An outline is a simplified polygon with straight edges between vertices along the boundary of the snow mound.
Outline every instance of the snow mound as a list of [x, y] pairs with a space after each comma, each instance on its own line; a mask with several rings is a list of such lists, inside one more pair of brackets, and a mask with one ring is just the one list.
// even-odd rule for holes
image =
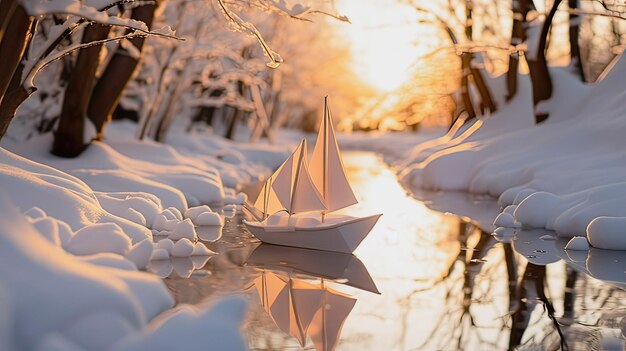
[[513, 216], [509, 213], [503, 212], [498, 215], [495, 220], [493, 224], [496, 227], [515, 228], [519, 228], [520, 226], [519, 222], [516, 222]]
[[207, 205], [204, 205], [200, 206], [192, 207], [185, 211], [184, 215], [185, 217], [190, 219], [193, 221], [201, 214], [207, 212], [213, 212], [211, 208]]
[[204, 212], [200, 214], [195, 218], [194, 223], [199, 226], [222, 226], [224, 225], [224, 221], [222, 217], [218, 214], [213, 212]]
[[[100, 191], [142, 191], [155, 194], [164, 201], [164, 206], [171, 206], [176, 207], [184, 211], [187, 207], [186, 198], [184, 203], [166, 204], [164, 199], [156, 192], [150, 188], [165, 188], [175, 193], [190, 194], [203, 203], [223, 203], [224, 197], [223, 187], [220, 179], [213, 173], [182, 165], [162, 165], [161, 163], [145, 161], [143, 156], [139, 159], [132, 158], [119, 153], [109, 145], [101, 142], [94, 142], [83, 152], [79, 158], [71, 159], [64, 159], [52, 156], [48, 153], [46, 145], [51, 143], [51, 135], [46, 134], [29, 139], [28, 144], [14, 145], [6, 145], [17, 152], [31, 159], [47, 164], [73, 174], [83, 180], [95, 190]], [[122, 183], [127, 186], [122, 190]]]
[[[82, 262], [54, 246], [40, 236], [23, 218], [4, 196], [0, 196], [0, 221], [13, 224], [2, 228], [0, 238], [0, 285], [8, 295], [14, 315], [19, 317], [10, 320], [15, 350], [36, 349], [40, 344], [50, 342], [46, 338], [57, 335], [84, 349], [109, 349], [121, 336], [142, 330], [148, 321], [161, 311], [172, 306], [173, 301], [163, 283], [158, 278], [146, 273], [132, 272], [96, 266]], [[85, 345], [81, 335], [99, 336]], [[108, 328], [104, 322], [117, 322]], [[121, 335], [119, 326], [125, 326]]]
[[126, 256], [126, 258], [133, 262], [139, 269], [145, 269], [149, 262], [153, 252], [154, 246], [151, 240], [146, 239], [132, 246]]
[[586, 238], [580, 236], [576, 236], [571, 238], [568, 242], [565, 247], [565, 250], [582, 251], [588, 251], [589, 249], [589, 244]]
[[[48, 215], [68, 224], [73, 231], [95, 224], [110, 223], [118, 225], [134, 243], [152, 237], [151, 233], [147, 228], [120, 217], [113, 215], [102, 208], [94, 192], [82, 181], [68, 174], [47, 166], [31, 161], [0, 148], [0, 181], [3, 185], [3, 189], [19, 208], [28, 210], [29, 218], [34, 215], [40, 217]], [[42, 211], [33, 210], [34, 205]]]
[[600, 249], [619, 250], [626, 250], [626, 217], [617, 217], [599, 216], [592, 220], [587, 227], [587, 235], [589, 242], [592, 246]]
[[191, 220], [187, 218], [183, 221], [179, 221], [175, 226], [172, 234], [169, 235], [169, 238], [173, 240], [178, 240], [182, 239], [196, 241], [197, 237], [196, 231], [194, 225]]
[[130, 250], [131, 242], [118, 225], [111, 223], [105, 223], [103, 224], [95, 224], [84, 228], [76, 232], [68, 244], [68, 251], [77, 255], [89, 255], [104, 252], [116, 253], [123, 256]]
[[192, 255], [194, 249], [194, 245], [193, 244], [189, 239], [185, 238], [183, 238], [175, 243], [172, 248], [171, 251], [171, 255], [174, 257], [188, 257]]

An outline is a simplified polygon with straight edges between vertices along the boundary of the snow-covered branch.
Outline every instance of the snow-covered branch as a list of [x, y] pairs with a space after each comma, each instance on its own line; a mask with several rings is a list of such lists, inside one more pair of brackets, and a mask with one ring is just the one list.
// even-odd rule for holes
[[282, 57], [277, 53], [271, 49], [255, 26], [251, 23], [244, 20], [235, 13], [229, 10], [223, 0], [218, 0], [218, 3], [223, 14], [227, 19], [234, 30], [244, 32], [256, 38], [262, 48], [264, 54], [269, 60], [267, 66], [271, 68], [277, 68], [283, 61]]
[[292, 5], [285, 0], [268, 0], [263, 2], [267, 9], [278, 13], [295, 19], [307, 21], [312, 21], [304, 16], [311, 14], [318, 14], [325, 15], [340, 21], [350, 23], [350, 21], [347, 16], [332, 14], [331, 13], [298, 3]]

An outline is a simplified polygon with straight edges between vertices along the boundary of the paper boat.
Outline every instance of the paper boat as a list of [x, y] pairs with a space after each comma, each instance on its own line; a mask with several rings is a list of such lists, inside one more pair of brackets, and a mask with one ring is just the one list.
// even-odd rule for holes
[[293, 153], [265, 183], [253, 207], [246, 206], [256, 221], [243, 221], [252, 234], [263, 242], [280, 245], [350, 253], [354, 251], [375, 225], [381, 214], [361, 218], [332, 214], [332, 212], [352, 205], [358, 202], [351, 188], [347, 178], [337, 143], [327, 99], [325, 99], [324, 116], [310, 162], [307, 159], [307, 147], [305, 139]]
[[277, 227], [258, 222], [245, 222], [251, 233], [257, 238], [263, 242], [271, 244], [313, 249], [339, 252], [344, 253], [352, 253], [369, 233], [380, 217], [380, 214], [367, 217], [357, 218], [359, 217], [342, 216], [340, 221], [334, 223], [329, 221], [325, 224], [314, 226]]

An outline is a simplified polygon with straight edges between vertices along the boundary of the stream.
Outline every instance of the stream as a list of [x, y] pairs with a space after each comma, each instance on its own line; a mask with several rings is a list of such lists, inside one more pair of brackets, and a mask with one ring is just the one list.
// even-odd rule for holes
[[482, 230], [466, 218], [431, 210], [426, 203], [410, 197], [398, 182], [395, 174], [376, 154], [368, 152], [346, 152], [343, 157], [350, 181], [360, 203], [343, 211], [358, 216], [383, 213], [379, 222], [353, 255], [290, 248], [261, 244], [249, 234], [241, 222], [243, 216], [240, 212], [227, 221], [222, 233], [203, 233], [203, 239], [219, 239], [206, 245], [219, 254], [209, 258], [177, 259], [171, 262], [152, 263], [150, 270], [161, 276], [178, 303], [199, 304], [225, 295], [238, 294], [249, 300], [249, 311], [243, 330], [251, 350], [303, 349], [315, 350], [461, 350], [558, 349], [581, 350], [624, 349], [626, 326], [626, 252], [593, 249], [588, 252], [564, 251], [564, 239], [553, 240], [553, 233], [541, 230], [526, 230], [499, 237]]

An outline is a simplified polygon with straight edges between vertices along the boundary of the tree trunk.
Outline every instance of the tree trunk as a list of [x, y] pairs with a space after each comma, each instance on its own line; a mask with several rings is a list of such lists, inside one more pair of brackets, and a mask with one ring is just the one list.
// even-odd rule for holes
[[464, 108], [468, 115], [466, 122], [476, 118], [476, 114], [471, 98], [469, 86], [469, 77], [471, 73], [470, 64], [471, 66], [471, 54], [463, 52], [461, 57], [462, 61], [462, 65], [461, 90], [461, 96], [463, 103]]
[[[226, 131], [225, 136], [227, 139], [234, 140], [237, 125], [239, 124], [243, 117], [244, 111], [239, 108], [235, 107], [235, 111]], [[238, 90], [241, 97], [244, 98], [246, 97], [246, 88], [243, 82], [239, 80], [238, 84]]]
[[[474, 54], [472, 52], [464, 54], [470, 57], [466, 61], [464, 60], [463, 74], [471, 75], [479, 93], [481, 98], [481, 114], [485, 114], [485, 109], [489, 109], [490, 113], [496, 111], [496, 106], [491, 93], [479, 69], [472, 67], [472, 62], [474, 58]], [[465, 33], [466, 39], [471, 43], [473, 39], [473, 2], [470, 0], [465, 0], [465, 6], [466, 14]], [[470, 119], [475, 117], [476, 111], [468, 111]], [[469, 88], [467, 92], [469, 99]], [[471, 116], [473, 112], [474, 116]]]
[[[570, 46], [571, 66], [579, 76], [584, 83], [586, 81], [580, 49], [579, 44], [580, 15], [571, 12], [569, 20], [569, 40]], [[579, 9], [580, 5], [580, 0], [568, 0], [568, 5], [571, 10]]]
[[[214, 106], [202, 106], [198, 111], [198, 112], [193, 118], [187, 130], [190, 131], [193, 124], [197, 122], [204, 122], [208, 126], [212, 126], [213, 121], [217, 108]], [[224, 89], [215, 89], [210, 92], [209, 96], [215, 98], [222, 96], [225, 92]]]
[[[22, 51], [18, 60], [18, 63], [11, 76], [3, 95], [0, 95], [0, 140], [5, 135], [11, 122], [15, 116], [16, 112], [19, 107], [36, 89], [28, 91], [22, 85], [21, 79], [24, 66], [20, 59], [29, 46], [35, 29], [35, 21], [29, 18], [29, 26], [23, 39], [24, 41]], [[18, 6], [15, 10], [16, 13], [12, 20], [6, 17], [7, 26], [11, 25], [16, 20], [21, 23], [23, 22], [25, 13], [22, 7]], [[7, 32], [6, 42], [16, 39], [12, 35], [12, 31], [7, 27]], [[0, 46], [0, 57], [2, 57], [2, 49], [4, 42]], [[2, 72], [6, 65], [0, 65], [0, 72]], [[9, 74], [7, 69], [0, 76], [5, 73]]]
[[[513, 22], [511, 38], [510, 45], [515, 46], [522, 44], [526, 39], [526, 18], [529, 11], [535, 9], [532, 0], [512, 0]], [[506, 100], [509, 101], [517, 94], [517, 81], [519, 66], [519, 53], [511, 53], [509, 57], [509, 63], [507, 73], [507, 93]]]
[[[14, 73], [5, 95], [0, 104], [0, 136], [4, 136], [8, 129], [10, 123], [14, 117], [18, 108], [35, 90], [27, 91], [24, 87], [21, 79], [24, 67], [23, 61], [22, 63], [21, 61]], [[29, 42], [32, 36], [29, 36], [28, 38]], [[32, 26], [31, 31], [35, 29]]]
[[15, 116], [15, 114], [18, 108], [34, 91], [27, 91], [22, 85], [18, 85], [17, 89], [9, 90], [2, 101], [0, 105], [0, 138], [6, 134], [9, 125], [12, 120]]
[[484, 114], [484, 110], [488, 109], [490, 113], [496, 112], [497, 107], [488, 86], [485, 82], [480, 69], [475, 68], [471, 67], [471, 62], [470, 67], [471, 73], [477, 88], [481, 97], [481, 103], [482, 113]]
[[[0, 22], [0, 26], [6, 26], [6, 31], [3, 31], [2, 39], [0, 43], [0, 103], [6, 93], [13, 76], [24, 54], [28, 42], [32, 34], [30, 30], [33, 18], [29, 16], [21, 5], [15, 7], [14, 0], [4, 0], [0, 2], [0, 12], [4, 15], [0, 15], [4, 20]], [[12, 17], [8, 14], [14, 6]]]
[[535, 122], [538, 124], [546, 120], [549, 116], [549, 112], [536, 109], [540, 102], [547, 100], [552, 96], [552, 91], [553, 87], [551, 78], [549, 72], [545, 53], [547, 45], [547, 39], [550, 29], [552, 21], [562, 0], [555, 0], [551, 9], [543, 24], [540, 35], [538, 47], [536, 49], [535, 57], [527, 57], [533, 92], [533, 102], [535, 110]]
[[1, 42], [12, 19], [19, 5], [19, 0], [5, 0], [0, 2], [0, 42]]
[[217, 109], [216, 107], [212, 106], [203, 106], [200, 113], [201, 113], [200, 118], [198, 121], [202, 121], [209, 126], [212, 126], [215, 113]]
[[[462, 64], [461, 71], [462, 69], [461, 88], [461, 94], [464, 106], [468, 114], [467, 121], [474, 119], [477, 115], [472, 102], [469, 87], [471, 71], [471, 64], [473, 56], [470, 52], [464, 52], [462, 55]], [[473, 35], [472, 14], [472, 2], [469, 0], [465, 0], [465, 12], [466, 18], [464, 32], [466, 39], [471, 43]]]
[[[102, 138], [104, 126], [107, 122], [111, 120], [113, 112], [118, 104], [124, 89], [131, 78], [139, 62], [139, 59], [131, 56], [123, 47], [119, 46], [93, 90], [92, 95], [95, 98], [90, 99], [87, 115], [94, 125], [97, 131], [98, 139]], [[155, 4], [148, 4], [137, 7], [132, 10], [131, 18], [143, 22], [149, 27], [151, 26], [157, 5]], [[131, 44], [141, 53], [145, 41], [144, 37], [130, 39]]]
[[[80, 49], [71, 77], [66, 88], [58, 127], [54, 135], [54, 140], [51, 152], [55, 155], [63, 157], [77, 157], [89, 145], [84, 142], [84, 127], [87, 110], [99, 62], [101, 45]], [[108, 36], [111, 27], [98, 24], [93, 24], [86, 28], [81, 42], [86, 43], [104, 39]]]

